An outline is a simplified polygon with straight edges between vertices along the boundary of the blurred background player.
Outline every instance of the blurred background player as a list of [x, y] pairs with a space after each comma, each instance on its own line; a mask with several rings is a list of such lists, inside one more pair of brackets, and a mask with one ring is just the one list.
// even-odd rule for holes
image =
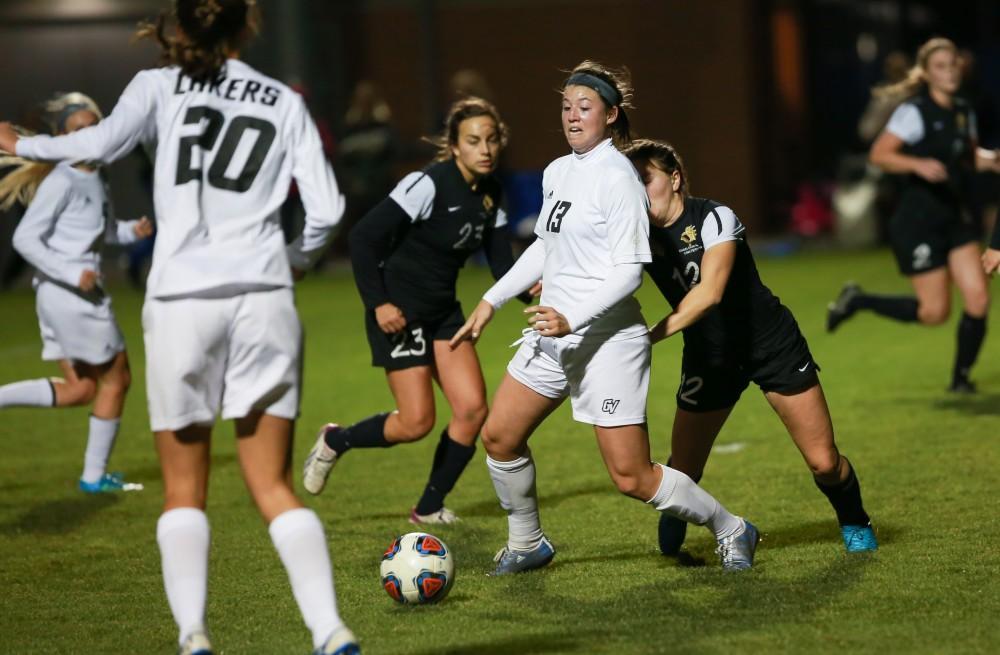
[[718, 542], [718, 552], [725, 570], [750, 569], [759, 537], [755, 526], [732, 514], [682, 472], [651, 462], [645, 413], [650, 371], [650, 337], [634, 294], [642, 282], [643, 264], [651, 262], [646, 194], [632, 164], [618, 151], [631, 141], [627, 108], [631, 107], [632, 88], [628, 72], [613, 70], [595, 62], [583, 61], [564, 82], [561, 100], [562, 128], [572, 152], [552, 162], [545, 170], [543, 185], [544, 204], [535, 229], [538, 239], [523, 253], [509, 273], [492, 287], [451, 342], [454, 347], [479, 338], [498, 307], [542, 278], [542, 304], [525, 309], [532, 327], [527, 329], [499, 387], [482, 436], [489, 470], [500, 504], [508, 512], [508, 542], [496, 555], [495, 576], [547, 566], [556, 552], [540, 526], [533, 459], [527, 442], [539, 424], [569, 396], [575, 420], [592, 426], [608, 472], [620, 492], [689, 521], [709, 527]]
[[[35, 269], [36, 308], [43, 345], [42, 360], [57, 361], [64, 377], [23, 381], [0, 386], [0, 406], [71, 407], [93, 404], [82, 473], [78, 485], [81, 492], [96, 493], [122, 490], [125, 484], [121, 476], [104, 472], [119, 430], [120, 421], [131, 378], [125, 344], [101, 276], [101, 249], [104, 242], [127, 244], [150, 236], [154, 230], [150, 220], [116, 221], [109, 213], [108, 195], [98, 167], [90, 163], [51, 165], [8, 155], [0, 157], [0, 167], [17, 167], [0, 181], [0, 208], [7, 210], [17, 201], [28, 207], [13, 236], [14, 247]], [[97, 123], [101, 118], [101, 111], [93, 100], [80, 92], [59, 95], [45, 104], [45, 113], [53, 134], [66, 134]]]
[[[681, 157], [672, 146], [662, 141], [635, 140], [625, 152], [640, 172], [648, 194], [652, 261], [645, 268], [675, 311], [649, 330], [653, 344], [682, 331], [685, 339], [669, 464], [699, 482], [714, 442], [740, 396], [751, 381], [758, 385], [804, 457], [816, 484], [835, 509], [847, 552], [877, 550], [877, 541], [862, 502], [859, 483], [851, 463], [837, 450], [830, 415], [817, 373], [818, 368], [792, 314], [762, 282], [745, 236], [747, 231], [731, 209], [715, 201], [690, 196], [687, 176]], [[687, 523], [666, 513], [660, 515], [659, 540], [662, 553], [676, 556], [684, 540]]]
[[[138, 144], [156, 144], [154, 200], [160, 227], [143, 310], [149, 411], [164, 478], [165, 504], [157, 528], [166, 593], [178, 627], [181, 655], [212, 653], [205, 626], [209, 525], [205, 514], [212, 426], [218, 413], [234, 421], [243, 476], [290, 578], [293, 593], [312, 636], [315, 653], [344, 655], [361, 652], [338, 614], [324, 528], [315, 513], [303, 507], [291, 488], [290, 466], [294, 421], [299, 411], [302, 335], [292, 292], [293, 269], [299, 273], [317, 260], [342, 213], [343, 203], [315, 126], [300, 96], [239, 60], [240, 49], [257, 28], [257, 10], [251, 0], [176, 0], [172, 10], [138, 32], [161, 44], [165, 67], [142, 71], [127, 86], [110, 117], [95, 126], [58, 138], [37, 137], [18, 140], [8, 124], [0, 125], [0, 147], [33, 159], [110, 162], [125, 156]], [[294, 177], [307, 212], [303, 234], [285, 249], [278, 212]]]
[[475, 453], [475, 442], [487, 414], [485, 384], [476, 351], [470, 342], [449, 349], [448, 342], [466, 320], [456, 296], [457, 275], [471, 254], [483, 247], [495, 278], [503, 277], [513, 263], [500, 184], [493, 175], [507, 138], [507, 129], [494, 105], [476, 97], [455, 101], [446, 119], [444, 132], [436, 139], [438, 160], [423, 170], [405, 176], [387, 198], [369, 212], [351, 232], [350, 243], [355, 280], [365, 306], [365, 324], [374, 366], [384, 368], [397, 410], [376, 415], [344, 428], [332, 423], [324, 426], [304, 465], [304, 484], [309, 493], [320, 494], [336, 461], [353, 448], [383, 448], [424, 438], [435, 425], [434, 380], [438, 383], [453, 412], [447, 428], [442, 432], [424, 493], [410, 513], [412, 523], [452, 523], [458, 518], [443, 502]]
[[953, 280], [962, 295], [964, 310], [958, 326], [957, 348], [949, 391], [972, 394], [976, 389], [969, 377], [985, 337], [990, 294], [979, 261], [979, 232], [970, 207], [973, 176], [976, 170], [1000, 171], [1000, 163], [989, 152], [979, 149], [975, 113], [959, 95], [960, 75], [956, 47], [949, 39], [933, 38], [917, 51], [916, 63], [905, 80], [878, 91], [888, 97], [904, 99], [870, 149], [870, 161], [887, 172], [906, 176], [899, 206], [890, 223], [889, 236], [901, 273], [909, 277], [916, 297], [878, 295], [864, 292], [858, 284], [848, 283], [828, 309], [827, 328], [831, 332], [861, 309], [898, 321], [937, 325], [946, 321], [950, 312], [951, 293], [950, 284]]

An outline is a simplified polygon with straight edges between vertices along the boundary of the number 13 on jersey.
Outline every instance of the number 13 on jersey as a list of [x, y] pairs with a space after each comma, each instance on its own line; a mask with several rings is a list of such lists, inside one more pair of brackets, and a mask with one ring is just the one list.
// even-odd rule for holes
[[567, 201], [556, 201], [550, 212], [546, 222], [546, 231], [556, 233], [560, 233], [562, 219], [570, 209], [572, 203]]

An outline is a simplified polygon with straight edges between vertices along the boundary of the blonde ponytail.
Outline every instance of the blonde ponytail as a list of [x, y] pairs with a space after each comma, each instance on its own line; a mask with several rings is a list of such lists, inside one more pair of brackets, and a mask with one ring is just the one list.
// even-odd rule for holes
[[[14, 168], [0, 179], [0, 210], [8, 211], [17, 203], [27, 206], [31, 202], [41, 183], [54, 168], [54, 164], [29, 160], [0, 150], [0, 169]], [[32, 136], [31, 132], [15, 126], [16, 131], [23, 136]]]
[[874, 88], [873, 93], [877, 97], [897, 103], [907, 100], [922, 91], [926, 84], [924, 77], [927, 69], [927, 64], [931, 55], [940, 50], [950, 50], [957, 53], [955, 43], [946, 38], [937, 37], [931, 39], [922, 45], [917, 53], [915, 65], [909, 69], [905, 78], [898, 82]]

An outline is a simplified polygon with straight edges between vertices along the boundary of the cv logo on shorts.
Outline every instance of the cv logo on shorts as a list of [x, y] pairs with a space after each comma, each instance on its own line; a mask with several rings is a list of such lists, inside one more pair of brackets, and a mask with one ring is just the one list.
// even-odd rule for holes
[[687, 245], [691, 245], [695, 242], [697, 238], [697, 234], [696, 229], [693, 225], [688, 225], [680, 236], [681, 241]]
[[603, 401], [602, 411], [609, 414], [614, 414], [621, 400], [615, 399], [610, 399], [610, 398]]

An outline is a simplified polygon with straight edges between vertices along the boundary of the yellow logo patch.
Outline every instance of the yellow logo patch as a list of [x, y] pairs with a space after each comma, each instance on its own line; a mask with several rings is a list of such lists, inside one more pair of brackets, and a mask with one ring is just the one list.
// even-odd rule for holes
[[691, 245], [696, 241], [697, 237], [697, 233], [695, 228], [693, 225], [689, 225], [682, 233], [680, 239], [687, 245]]
[[493, 208], [494, 204], [492, 197], [488, 195], [484, 195], [483, 199], [483, 203], [484, 209], [488, 212]]

